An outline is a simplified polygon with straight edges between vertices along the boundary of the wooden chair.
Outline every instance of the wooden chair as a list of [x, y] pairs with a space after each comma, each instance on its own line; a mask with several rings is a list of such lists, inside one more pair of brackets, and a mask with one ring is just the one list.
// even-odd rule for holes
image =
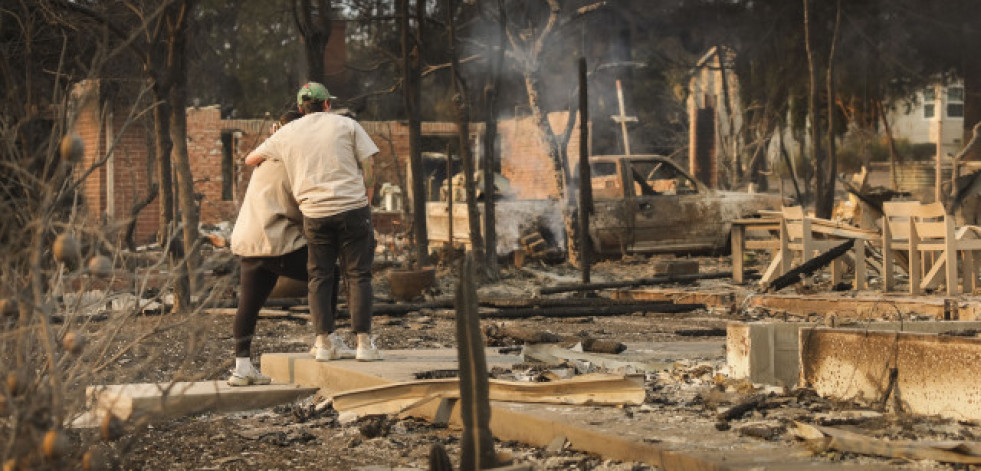
[[[885, 202], [883, 208], [884, 289], [888, 291], [894, 287], [894, 251], [906, 252], [908, 259], [908, 269], [911, 294], [921, 294], [923, 290], [936, 288], [944, 280], [948, 296], [958, 294], [962, 283], [965, 291], [972, 293], [976, 285], [976, 275], [973, 252], [981, 249], [981, 228], [974, 226], [955, 227], [954, 217], [947, 214], [941, 202], [926, 204], [917, 202]], [[963, 278], [959, 275], [958, 256], [964, 257]]]
[[[884, 291], [892, 291], [895, 286], [895, 272], [897, 268], [896, 262], [900, 262], [899, 267], [910, 275], [910, 279], [920, 279], [920, 271], [922, 267], [918, 263], [914, 268], [910, 263], [909, 255], [910, 251], [910, 238], [912, 219], [911, 215], [917, 211], [921, 203], [917, 201], [910, 202], [884, 202], [883, 207], [884, 215], [882, 219], [883, 287]], [[911, 293], [915, 283], [911, 282]]]

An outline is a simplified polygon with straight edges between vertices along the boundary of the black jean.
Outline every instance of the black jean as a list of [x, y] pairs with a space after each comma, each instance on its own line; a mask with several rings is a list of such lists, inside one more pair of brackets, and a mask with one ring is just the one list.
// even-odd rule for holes
[[[271, 257], [241, 257], [239, 299], [233, 326], [233, 334], [236, 358], [251, 357], [251, 345], [254, 335], [259, 312], [271, 293], [279, 277], [283, 276], [302, 281], [309, 281], [306, 266], [308, 256], [307, 246], [284, 255]], [[330, 305], [337, 307], [337, 284], [339, 280], [335, 278], [335, 287]]]
[[309, 303], [317, 334], [329, 334], [335, 330], [335, 313], [330, 301], [335, 291], [335, 275], [333, 267], [340, 257], [340, 270], [344, 273], [348, 288], [348, 306], [352, 319], [352, 325], [356, 333], [371, 333], [372, 300], [371, 273], [375, 245], [370, 208], [365, 207], [322, 218], [304, 218], [304, 232], [308, 243]]

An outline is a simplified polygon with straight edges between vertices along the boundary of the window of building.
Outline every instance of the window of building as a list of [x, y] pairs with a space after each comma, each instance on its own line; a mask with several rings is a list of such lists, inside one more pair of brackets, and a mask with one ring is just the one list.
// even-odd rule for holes
[[221, 173], [222, 191], [222, 201], [230, 201], [234, 200], [235, 166], [234, 159], [236, 151], [236, 132], [233, 130], [224, 130], [221, 132], [222, 154], [222, 169]]
[[930, 119], [934, 118], [935, 114], [935, 89], [931, 88], [923, 89], [923, 117], [926, 119]]
[[952, 118], [964, 118], [964, 88], [959, 86], [947, 87], [947, 117]]

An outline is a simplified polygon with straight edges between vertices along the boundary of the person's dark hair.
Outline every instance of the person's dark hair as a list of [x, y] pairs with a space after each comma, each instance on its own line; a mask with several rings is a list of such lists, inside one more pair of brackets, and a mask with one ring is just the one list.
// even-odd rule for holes
[[290, 122], [303, 116], [303, 114], [296, 110], [290, 110], [285, 112], [279, 117], [279, 121], [280, 125], [284, 125]]
[[325, 111], [325, 102], [319, 101], [304, 101], [301, 107], [304, 114], [307, 114], [317, 112], [321, 112]]

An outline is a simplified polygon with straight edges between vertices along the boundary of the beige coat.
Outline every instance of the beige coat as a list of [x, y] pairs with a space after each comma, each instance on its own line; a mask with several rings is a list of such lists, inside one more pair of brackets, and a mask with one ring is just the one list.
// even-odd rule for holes
[[257, 167], [253, 172], [236, 222], [231, 237], [231, 251], [237, 255], [245, 257], [266, 257], [283, 255], [299, 249], [307, 245], [302, 233], [302, 216], [294, 199], [283, 162], [279, 161], [266, 161]]

